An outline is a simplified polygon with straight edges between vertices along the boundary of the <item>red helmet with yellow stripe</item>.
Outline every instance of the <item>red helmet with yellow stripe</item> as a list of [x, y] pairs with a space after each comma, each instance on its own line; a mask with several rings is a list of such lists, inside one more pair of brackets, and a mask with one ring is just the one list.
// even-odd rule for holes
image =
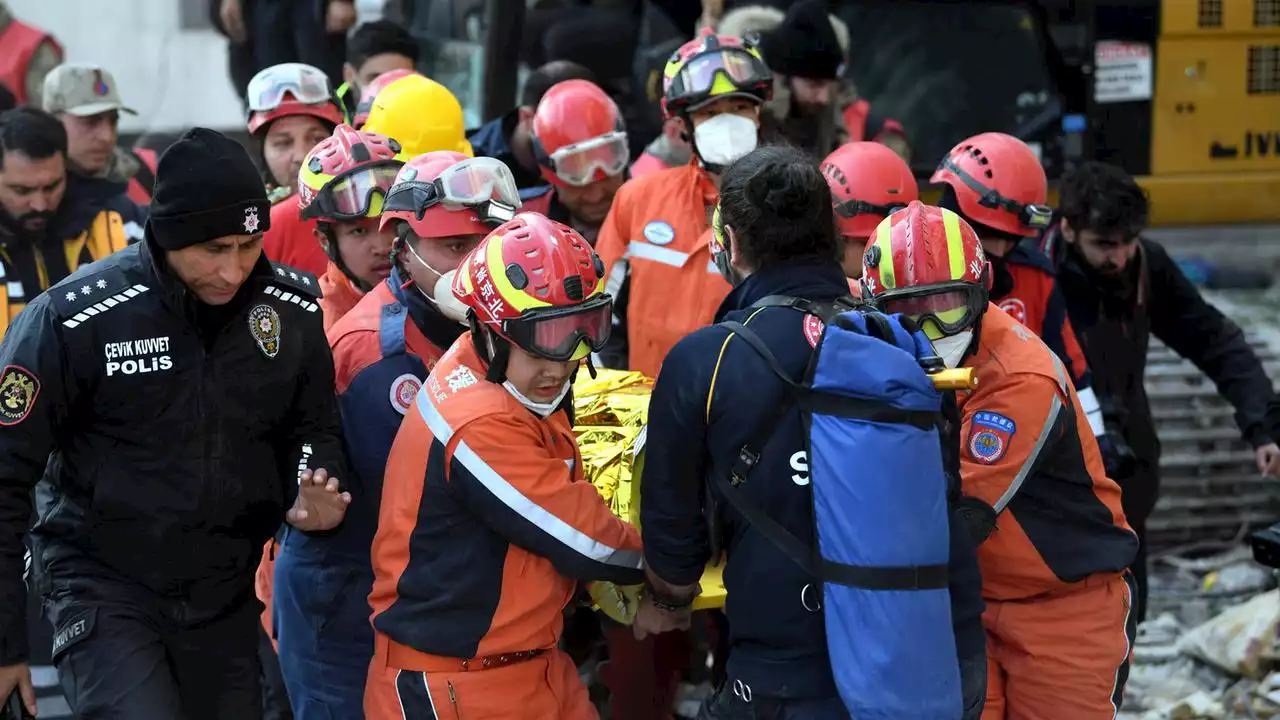
[[913, 201], [904, 209], [894, 212], [879, 224], [870, 238], [863, 258], [862, 297], [885, 314], [902, 313], [916, 320], [932, 340], [974, 328], [987, 308], [990, 284], [989, 265], [978, 236], [969, 224], [954, 212]]
[[307, 155], [298, 174], [298, 205], [302, 217], [330, 221], [347, 221], [367, 217], [377, 217], [382, 211], [384, 202], [398, 172], [407, 159], [397, 141], [375, 133], [357, 131], [344, 123], [335, 128], [332, 136], [318, 144]]
[[471, 312], [473, 330], [484, 328], [534, 356], [557, 361], [580, 360], [603, 347], [612, 327], [612, 297], [604, 292], [604, 263], [578, 231], [536, 213], [523, 213], [493, 230], [464, 260], [453, 280], [453, 293]]
[[717, 35], [709, 28], [704, 28], [698, 36], [675, 51], [664, 68], [663, 93], [661, 104], [665, 119], [679, 117], [709, 102], [727, 97], [746, 97], [762, 104], [772, 98], [773, 80], [770, 70], [753, 41], [726, 35]]

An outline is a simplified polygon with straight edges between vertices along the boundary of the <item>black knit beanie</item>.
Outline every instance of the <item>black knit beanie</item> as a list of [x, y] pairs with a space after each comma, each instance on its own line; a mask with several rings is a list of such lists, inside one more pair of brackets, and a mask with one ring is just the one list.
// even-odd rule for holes
[[828, 80], [837, 79], [844, 57], [823, 0], [801, 0], [790, 7], [782, 24], [776, 28], [764, 34], [761, 39], [761, 50], [768, 67], [777, 74], [811, 79]]
[[160, 247], [166, 250], [177, 250], [224, 236], [253, 234], [267, 230], [270, 224], [270, 206], [261, 177], [249, 156], [239, 143], [215, 131], [198, 127], [189, 131], [163, 153], [158, 162], [149, 222], [150, 235]]

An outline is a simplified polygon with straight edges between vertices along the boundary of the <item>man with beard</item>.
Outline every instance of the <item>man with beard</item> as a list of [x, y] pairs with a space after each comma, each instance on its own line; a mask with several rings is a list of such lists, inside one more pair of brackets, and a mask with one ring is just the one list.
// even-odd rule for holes
[[600, 87], [586, 80], [568, 80], [553, 86], [538, 104], [531, 128], [532, 147], [542, 175], [549, 185], [523, 192], [524, 205], [522, 210], [537, 212], [574, 228], [593, 244], [621, 186], [626, 179], [626, 170], [630, 159], [627, 135], [621, 114], [616, 104]]
[[869, 140], [885, 144], [909, 162], [910, 150], [902, 124], [873, 111], [869, 102], [858, 96], [855, 90], [841, 79], [846, 61], [847, 49], [843, 47], [835, 23], [839, 21], [828, 15], [823, 0], [803, 0], [790, 7], [782, 24], [761, 35], [761, 50], [765, 60], [775, 75], [775, 95], [765, 116], [774, 126], [774, 131], [785, 140], [819, 156], [826, 155], [845, 142]]
[[1094, 386], [1108, 415], [1112, 415], [1136, 457], [1136, 471], [1122, 482], [1124, 513], [1143, 542], [1133, 568], [1139, 587], [1138, 620], [1143, 618], [1146, 596], [1146, 549], [1144, 528], [1158, 498], [1160, 445], [1143, 382], [1151, 333], [1206, 373], [1234, 408], [1243, 439], [1254, 448], [1258, 471], [1267, 476], [1280, 475], [1280, 449], [1268, 432], [1264, 419], [1268, 406], [1276, 397], [1270, 380], [1239, 327], [1206, 302], [1160, 245], [1140, 237], [1148, 218], [1148, 199], [1132, 177], [1116, 166], [1089, 161], [1061, 180], [1060, 222], [1046, 234], [1041, 248], [1056, 261], [1057, 279], [1094, 376]]
[[82, 196], [77, 199], [67, 194], [67, 134], [61, 123], [48, 113], [32, 108], [16, 108], [0, 115], [0, 336], [30, 300], [86, 263], [105, 257], [130, 243], [125, 225], [141, 221], [138, 207], [121, 194], [106, 200]]

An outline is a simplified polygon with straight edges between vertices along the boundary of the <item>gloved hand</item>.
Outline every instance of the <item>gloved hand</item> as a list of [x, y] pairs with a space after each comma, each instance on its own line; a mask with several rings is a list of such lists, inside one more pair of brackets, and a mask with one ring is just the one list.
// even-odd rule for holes
[[587, 590], [596, 606], [610, 618], [624, 625], [632, 625], [639, 607], [643, 585], [622, 586], [606, 581], [598, 581], [589, 584]]
[[1116, 433], [1108, 431], [1096, 437], [1106, 473], [1108, 477], [1117, 482], [1132, 477], [1137, 469], [1137, 459], [1135, 454], [1123, 437]]

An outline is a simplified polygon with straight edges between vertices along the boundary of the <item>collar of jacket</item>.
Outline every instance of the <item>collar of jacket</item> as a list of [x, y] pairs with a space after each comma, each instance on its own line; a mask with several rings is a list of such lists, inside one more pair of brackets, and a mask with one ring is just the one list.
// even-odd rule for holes
[[1087, 265], [1073, 245], [1063, 242], [1059, 276], [1074, 294], [1087, 292], [1099, 302], [1104, 303], [1112, 312], [1127, 308], [1140, 307], [1145, 304], [1147, 279], [1145, 247], [1140, 237], [1137, 251], [1129, 266], [1125, 269], [1123, 281], [1104, 277]]
[[[195, 324], [199, 322], [198, 306], [203, 304], [198, 299], [166, 264], [164, 258], [165, 251], [154, 242], [148, 221], [139, 252], [143, 266], [154, 276], [160, 295], [166, 305]], [[263, 252], [232, 303], [239, 303], [244, 296], [271, 282], [275, 278], [270, 261]]]
[[442, 315], [425, 297], [403, 278], [399, 268], [393, 267], [390, 275], [386, 281], [394, 297], [407, 308], [410, 318], [426, 339], [442, 351], [447, 350], [460, 335], [466, 330], [464, 326]]
[[757, 301], [771, 295], [783, 295], [817, 301], [833, 300], [850, 294], [849, 283], [837, 261], [812, 257], [803, 257], [764, 267], [751, 274], [726, 297], [716, 314], [716, 322], [720, 321], [730, 312], [747, 308]]

